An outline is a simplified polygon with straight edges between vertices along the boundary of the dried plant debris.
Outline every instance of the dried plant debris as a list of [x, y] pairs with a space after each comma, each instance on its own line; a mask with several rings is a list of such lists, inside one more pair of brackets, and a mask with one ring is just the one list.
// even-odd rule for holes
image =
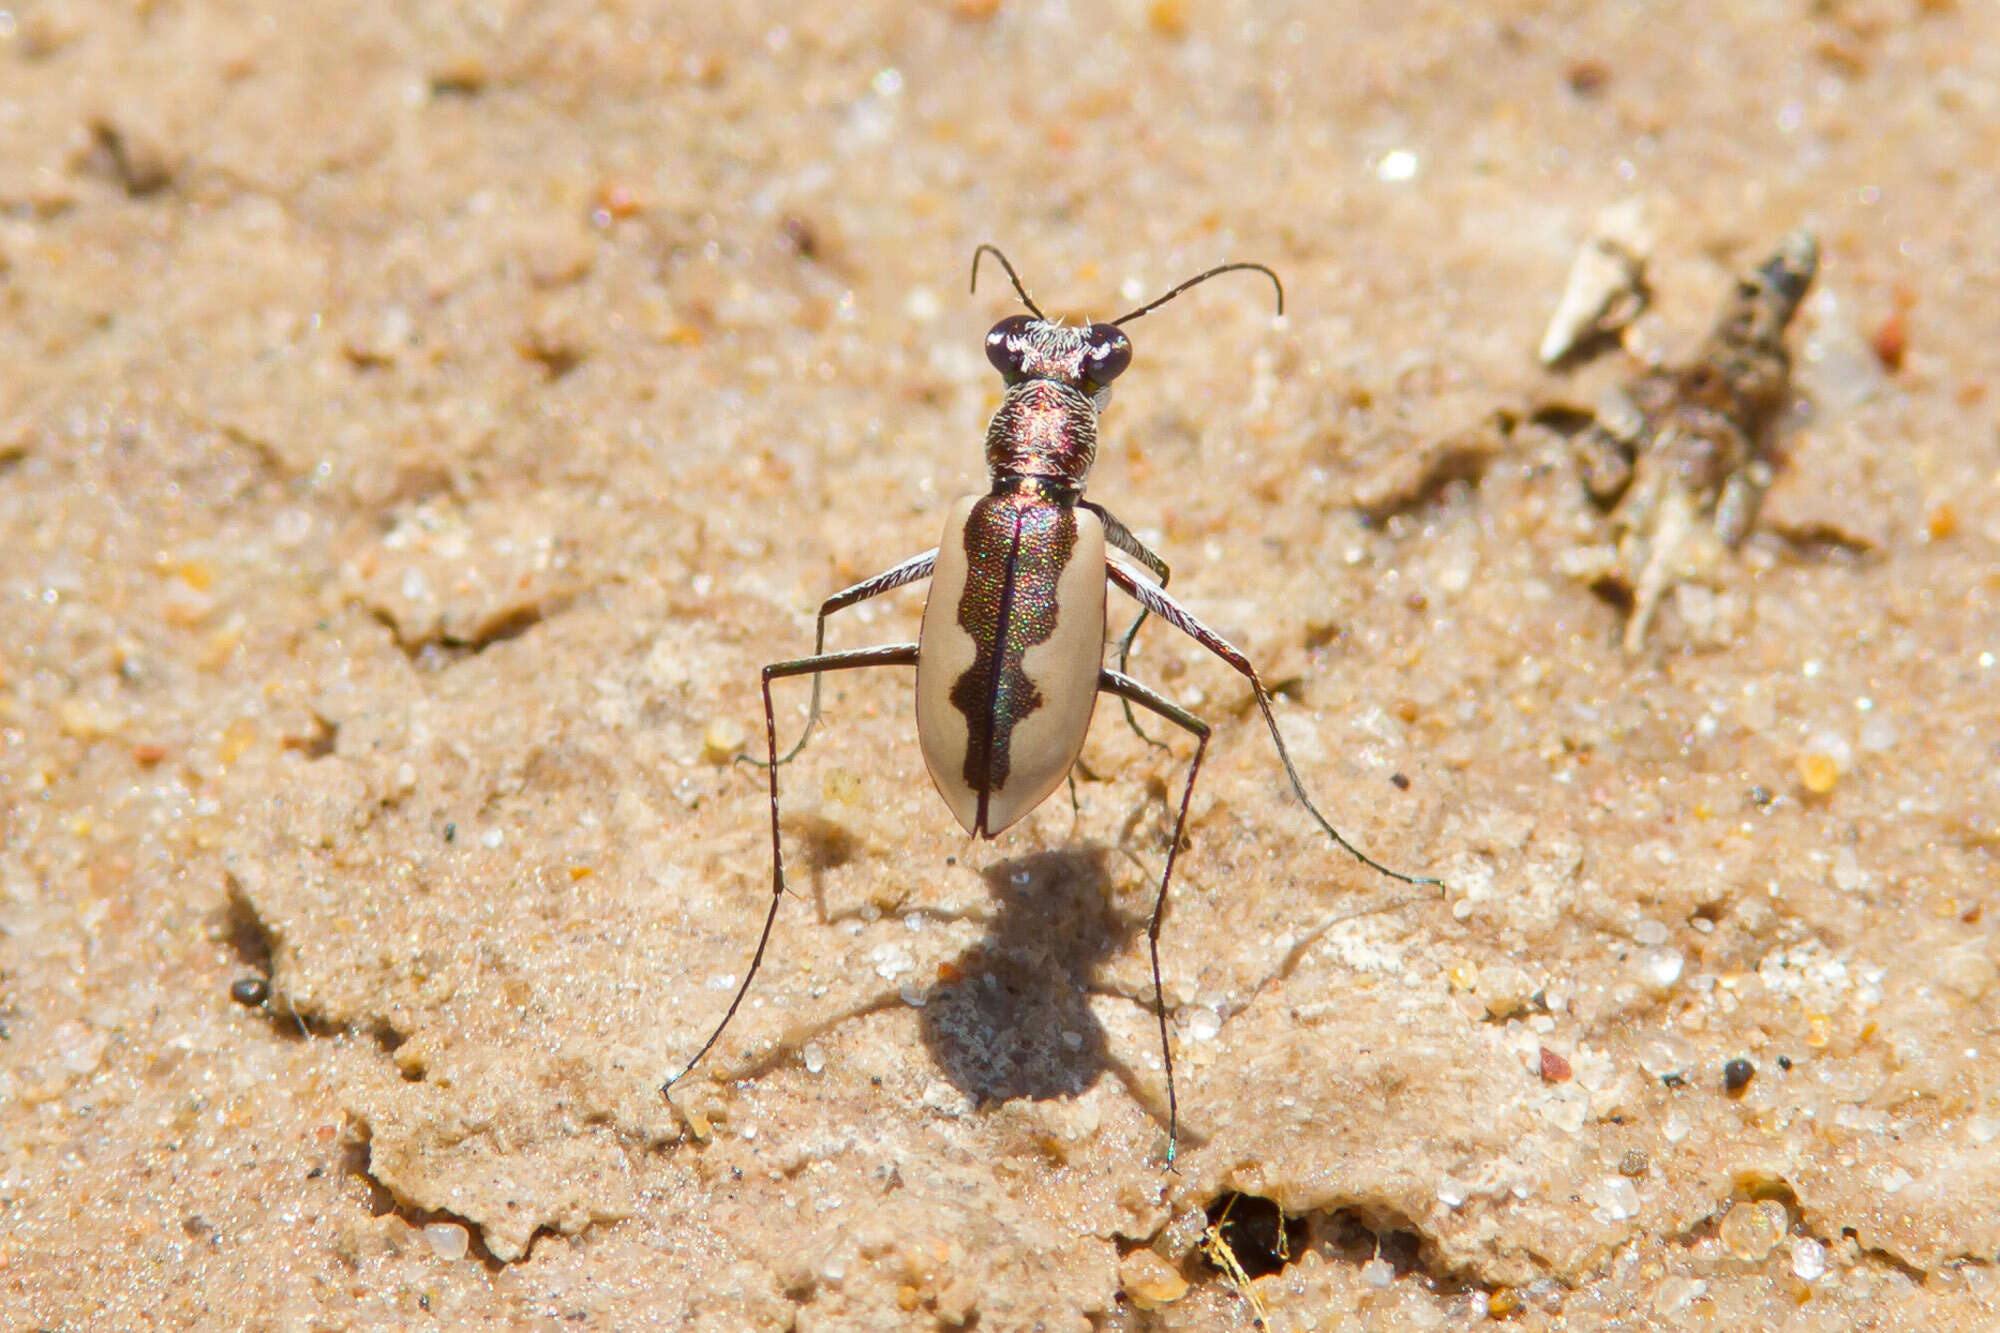
[[1628, 198], [1605, 208], [1573, 261], [1561, 295], [1537, 352], [1544, 365], [1554, 365], [1586, 348], [1614, 337], [1644, 310], [1648, 297], [1644, 271], [1654, 243], [1654, 231], [1642, 199]]
[[[1201, 1246], [1210, 1263], [1222, 1273], [1233, 1290], [1248, 1302], [1255, 1327], [1262, 1332], [1271, 1329], [1269, 1314], [1254, 1284], [1254, 1277], [1245, 1267], [1226, 1233], [1230, 1220], [1230, 1214], [1241, 1195], [1231, 1192], [1217, 1215], [1203, 1231]], [[1285, 1234], [1281, 1224], [1275, 1231], [1278, 1246], [1285, 1246]]]
[[1606, 394], [1577, 442], [1585, 488], [1609, 512], [1617, 550], [1591, 576], [1631, 605], [1623, 640], [1627, 652], [1638, 652], [1663, 598], [1683, 583], [1701, 579], [1746, 538], [1771, 477], [1773, 432], [1791, 394], [1791, 363], [1783, 338], [1816, 272], [1819, 252], [1815, 237], [1802, 230], [1788, 234], [1769, 257], [1739, 278], [1717, 323], [1693, 361], [1680, 366], [1655, 369]]

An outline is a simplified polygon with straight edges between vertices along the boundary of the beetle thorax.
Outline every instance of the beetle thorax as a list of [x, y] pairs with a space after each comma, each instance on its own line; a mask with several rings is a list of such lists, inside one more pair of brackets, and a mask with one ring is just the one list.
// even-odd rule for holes
[[986, 451], [989, 470], [996, 480], [1004, 476], [1048, 478], [1082, 490], [1093, 463], [1097, 444], [1097, 406], [1082, 391], [1051, 379], [1031, 379], [1011, 385], [987, 432]]

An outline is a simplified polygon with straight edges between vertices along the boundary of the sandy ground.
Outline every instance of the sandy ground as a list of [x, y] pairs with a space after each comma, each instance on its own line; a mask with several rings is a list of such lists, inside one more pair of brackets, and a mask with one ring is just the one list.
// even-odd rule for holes
[[[1212, 1212], [1276, 1329], [2000, 1327], [2000, 970], [1994, 920], [2000, 357], [2000, 7], [1987, 3], [1240, 6], [941, 3], [692, 14], [690, 5], [28, 4], [0, 11], [0, 1325], [63, 1328], [1250, 1329], [1254, 1307], [1202, 1242]], [[764, 789], [731, 755], [761, 738], [758, 665], [807, 652], [820, 597], [935, 543], [945, 505], [982, 485], [979, 438], [999, 393], [979, 340], [1015, 304], [1002, 281], [965, 293], [973, 246], [1001, 242], [1049, 310], [1103, 318], [1218, 260], [1261, 259], [1286, 280], [1286, 320], [1259, 279], [1232, 274], [1139, 321], [1091, 490], [1173, 562], [1175, 591], [1264, 665], [1314, 797], [1361, 846], [1447, 886], [1416, 894], [1339, 855], [1291, 800], [1241, 679], [1155, 624], [1132, 668], [1217, 723], [1164, 940], [1185, 1139], [1179, 1173], [1162, 1173], [1164, 1083], [1147, 1007], [1144, 921], [1190, 744], [1151, 751], [1101, 708], [1077, 784], [995, 844], [968, 844], [924, 778], [903, 670], [831, 680], [828, 724], [785, 778], [794, 895], [737, 1025], [669, 1107], [656, 1092], [720, 1016], [769, 896]], [[1665, 606], [1643, 653], [1620, 651], [1621, 612], [1568, 570], [1607, 530], [1577, 481], [1567, 406], [1699, 341], [1736, 272], [1798, 224], [1818, 233], [1825, 261], [1793, 335], [1799, 386], [1777, 482], [1746, 548]], [[1622, 349], [1552, 374], [1532, 355], [1575, 249], [1604, 205], [1629, 196], [1658, 221], [1650, 309]], [[916, 591], [843, 614], [838, 647], [914, 638]]]

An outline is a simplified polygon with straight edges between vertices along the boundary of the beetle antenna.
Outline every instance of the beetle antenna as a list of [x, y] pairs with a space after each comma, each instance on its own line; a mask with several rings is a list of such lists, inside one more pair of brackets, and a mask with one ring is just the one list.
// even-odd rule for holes
[[975, 294], [980, 260], [985, 254], [992, 254], [1005, 271], [1021, 301], [1037, 318], [1046, 321], [1046, 317], [1030, 296], [1012, 265], [1003, 253], [995, 246], [989, 243], [982, 243], [976, 248], [972, 262], [970, 292]]
[[1205, 271], [1181, 283], [1157, 298], [1110, 322], [1115, 326], [1121, 326], [1165, 304], [1187, 290], [1223, 273], [1239, 270], [1249, 270], [1263, 273], [1273, 282], [1277, 295], [1277, 314], [1282, 316], [1284, 312], [1284, 294], [1282, 284], [1275, 272], [1262, 264], [1249, 262], [1233, 262], [1223, 264]]

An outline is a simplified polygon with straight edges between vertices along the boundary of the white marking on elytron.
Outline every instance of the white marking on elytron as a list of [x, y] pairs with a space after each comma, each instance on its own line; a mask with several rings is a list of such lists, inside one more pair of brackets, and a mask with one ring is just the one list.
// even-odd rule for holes
[[972, 509], [984, 496], [960, 499], [950, 510], [938, 550], [920, 630], [916, 715], [921, 749], [936, 789], [959, 822], [970, 833], [977, 819], [978, 797], [964, 782], [963, 769], [970, 738], [967, 721], [948, 698], [955, 682], [977, 659], [977, 644], [957, 622], [958, 607], [970, 576], [963, 534]]
[[1041, 705], [1014, 724], [1010, 741], [1010, 774], [1004, 787], [988, 796], [987, 833], [993, 836], [1018, 821], [1059, 787], [1081, 753], [1096, 701], [1104, 654], [1107, 598], [1106, 547], [1101, 521], [1090, 510], [1073, 509], [1077, 536], [1070, 558], [1057, 578], [1057, 620], [1050, 638], [1024, 652], [1021, 669], [1042, 696]]

